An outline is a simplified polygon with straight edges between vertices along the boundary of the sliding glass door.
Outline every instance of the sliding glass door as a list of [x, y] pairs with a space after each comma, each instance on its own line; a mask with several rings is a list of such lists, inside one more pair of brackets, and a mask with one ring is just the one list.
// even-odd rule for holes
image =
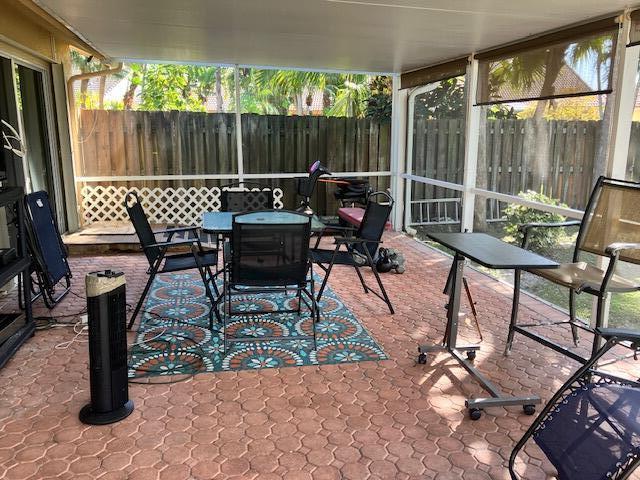
[[[0, 119], [4, 121], [0, 125], [2, 133], [0, 137], [7, 146], [11, 145], [13, 149], [3, 148], [0, 154], [0, 171], [6, 171], [4, 184], [8, 186], [18, 185], [24, 187], [26, 192], [47, 191], [51, 199], [52, 206], [57, 213], [59, 225], [64, 229], [65, 225], [64, 209], [60, 208], [62, 197], [58, 198], [61, 194], [60, 176], [57, 149], [55, 124], [52, 119], [50, 84], [47, 80], [49, 72], [14, 59], [0, 56]], [[18, 155], [15, 150], [21, 151], [23, 156]]]

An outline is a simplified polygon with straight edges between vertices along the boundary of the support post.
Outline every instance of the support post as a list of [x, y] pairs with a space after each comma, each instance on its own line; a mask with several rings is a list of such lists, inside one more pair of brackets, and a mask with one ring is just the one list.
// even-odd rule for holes
[[616, 54], [617, 65], [613, 88], [618, 93], [608, 100], [614, 102], [609, 141], [609, 160], [606, 170], [606, 175], [615, 178], [625, 178], [629, 147], [633, 113], [636, 101], [636, 80], [640, 55], [640, 45], [626, 48], [626, 45], [630, 29], [630, 18], [627, 11], [624, 15], [623, 27], [618, 39], [618, 50]]
[[236, 63], [234, 67], [234, 78], [235, 100], [235, 112], [236, 134], [237, 156], [237, 171], [239, 179], [239, 183], [243, 181], [244, 177], [243, 154], [242, 137], [241, 108], [241, 103], [240, 98], [241, 92], [240, 88], [239, 67]]
[[391, 157], [390, 162], [391, 178], [390, 182], [391, 190], [391, 194], [395, 201], [392, 216], [392, 224], [395, 231], [401, 231], [403, 227], [403, 214], [406, 207], [404, 200], [404, 180], [401, 175], [405, 172], [406, 161], [405, 160], [405, 147], [407, 135], [407, 94], [406, 90], [400, 90], [400, 75], [394, 74], [392, 78], [392, 104], [391, 127]]
[[[622, 16], [622, 27], [618, 32], [616, 49], [613, 53], [613, 92], [607, 97], [607, 102], [613, 102], [611, 117], [607, 134], [608, 155], [607, 162], [603, 173], [609, 177], [625, 179], [633, 111], [636, 97], [636, 79], [638, 64], [638, 47], [626, 48], [631, 25], [629, 12], [627, 10]], [[595, 327], [596, 319], [601, 319], [601, 326], [606, 328], [609, 321], [611, 295], [607, 294], [603, 299], [593, 298], [590, 326]], [[597, 262], [598, 266], [605, 271], [608, 266], [608, 259], [600, 257]]]
[[466, 73], [466, 100], [465, 151], [463, 175], [462, 209], [461, 226], [461, 231], [473, 231], [473, 226], [475, 203], [475, 192], [478, 154], [480, 127], [480, 117], [482, 110], [480, 107], [474, 106], [478, 77], [478, 61], [472, 57]]

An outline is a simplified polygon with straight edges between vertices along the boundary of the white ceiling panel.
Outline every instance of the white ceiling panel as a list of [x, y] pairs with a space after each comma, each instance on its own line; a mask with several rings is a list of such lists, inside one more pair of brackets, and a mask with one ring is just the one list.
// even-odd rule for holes
[[124, 0], [38, 0], [38, 4], [57, 16], [103, 53], [114, 58], [159, 61], [240, 64], [335, 70], [379, 72], [402, 72], [519, 39], [535, 34], [622, 10], [637, 3], [619, 0], [380, 0]]

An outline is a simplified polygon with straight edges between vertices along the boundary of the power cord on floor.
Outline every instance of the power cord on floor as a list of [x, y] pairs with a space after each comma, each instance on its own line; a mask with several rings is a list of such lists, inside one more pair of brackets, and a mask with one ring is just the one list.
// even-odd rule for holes
[[[70, 340], [57, 344], [54, 348], [58, 350], [64, 349], [68, 349], [73, 343], [78, 342], [87, 343], [89, 339], [81, 339], [80, 337], [84, 336], [88, 336], [88, 326], [81, 321], [79, 321], [73, 325], [73, 331], [75, 332], [75, 336]], [[68, 324], [64, 326], [69, 326]]]

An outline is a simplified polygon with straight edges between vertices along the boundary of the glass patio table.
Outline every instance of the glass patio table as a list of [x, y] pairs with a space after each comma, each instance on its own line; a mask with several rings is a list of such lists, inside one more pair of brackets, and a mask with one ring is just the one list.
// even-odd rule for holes
[[[202, 219], [202, 230], [207, 233], [226, 235], [230, 235], [232, 231], [233, 217], [237, 212], [204, 212]], [[261, 212], [260, 217], [252, 217], [252, 223], [263, 221], [266, 224], [286, 223], [291, 220], [296, 221], [298, 215], [285, 211], [274, 210]], [[312, 217], [311, 230], [314, 233], [321, 233], [326, 227], [324, 223], [314, 214]]]
[[[428, 237], [453, 251], [454, 255], [448, 283], [449, 300], [447, 306], [447, 324], [446, 335], [442, 345], [423, 345], [418, 348], [419, 352], [418, 363], [425, 364], [427, 352], [447, 352], [456, 359], [491, 397], [487, 398], [470, 398], [465, 402], [471, 419], [476, 420], [481, 417], [481, 408], [493, 406], [522, 405], [526, 414], [531, 415], [535, 412], [535, 405], [540, 403], [540, 396], [530, 396], [516, 397], [502, 394], [497, 386], [484, 377], [472, 364], [479, 346], [475, 345], [457, 345], [461, 287], [463, 279], [465, 258], [492, 269], [530, 269], [555, 268], [559, 266], [556, 262], [483, 233], [427, 233]], [[465, 352], [467, 358], [462, 357]]]

